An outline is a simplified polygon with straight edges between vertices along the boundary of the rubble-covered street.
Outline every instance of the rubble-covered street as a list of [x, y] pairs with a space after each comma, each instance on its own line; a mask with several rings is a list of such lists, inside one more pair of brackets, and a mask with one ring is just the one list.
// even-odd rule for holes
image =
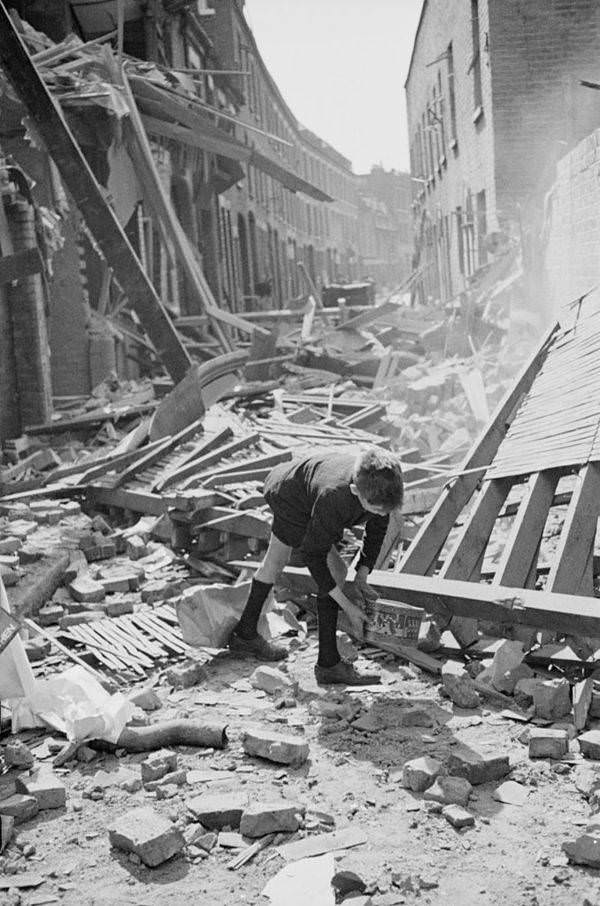
[[[51, 0], [0, 0], [0, 906], [230, 906], [411, 906], [600, 906], [600, 368], [600, 109], [595, 61], [600, 51], [600, 14], [589, 1], [378, 0], [367, 8], [355, 0]], [[309, 130], [291, 109], [295, 77], [314, 116]], [[394, 115], [402, 128], [391, 152], [385, 128]]]

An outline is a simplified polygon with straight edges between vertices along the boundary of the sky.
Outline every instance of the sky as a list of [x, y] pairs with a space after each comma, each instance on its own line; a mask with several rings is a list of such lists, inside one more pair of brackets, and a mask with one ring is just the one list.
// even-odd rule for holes
[[403, 170], [409, 170], [409, 160], [404, 87], [422, 0], [246, 0], [245, 12], [263, 58], [287, 103], [298, 120], [351, 160], [356, 173], [368, 172], [373, 164]]

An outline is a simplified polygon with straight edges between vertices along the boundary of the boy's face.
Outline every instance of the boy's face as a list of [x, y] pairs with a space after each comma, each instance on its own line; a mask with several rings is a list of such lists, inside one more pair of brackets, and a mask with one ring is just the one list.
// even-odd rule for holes
[[357, 487], [354, 483], [350, 483], [350, 491], [357, 497], [364, 510], [372, 514], [376, 515], [385, 516], [391, 512], [388, 507], [377, 505], [370, 502], [362, 495]]

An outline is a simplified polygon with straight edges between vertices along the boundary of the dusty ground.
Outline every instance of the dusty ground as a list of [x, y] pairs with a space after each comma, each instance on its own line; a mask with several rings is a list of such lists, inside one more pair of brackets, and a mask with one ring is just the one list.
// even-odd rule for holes
[[[319, 690], [314, 681], [315, 642], [312, 638], [291, 655], [288, 674], [299, 682], [298, 707], [278, 710], [273, 697], [253, 689], [246, 680], [257, 664], [221, 656], [208, 663], [208, 681], [190, 690], [175, 693], [163, 685], [156, 685], [164, 704], [155, 717], [172, 717], [181, 712], [191, 716], [222, 715], [229, 723], [230, 745], [223, 751], [179, 750], [179, 766], [227, 770], [227, 779], [180, 788], [176, 797], [162, 802], [144, 790], [131, 794], [111, 787], [100, 802], [81, 797], [95, 771], [141, 761], [143, 756], [98, 755], [90, 764], [70, 763], [63, 775], [68, 786], [67, 810], [45, 812], [20, 828], [20, 838], [34, 843], [37, 854], [28, 860], [27, 870], [42, 873], [47, 880], [35, 892], [21, 893], [23, 905], [59, 901], [67, 906], [194, 904], [198, 906], [239, 903], [265, 904], [260, 891], [285, 862], [271, 847], [235, 873], [225, 868], [233, 852], [216, 847], [208, 857], [193, 865], [181, 856], [151, 871], [109, 848], [106, 827], [110, 820], [133, 806], [152, 803], [157, 810], [175, 819], [184, 816], [186, 799], [203, 792], [246, 790], [250, 799], [265, 800], [283, 795], [334, 817], [337, 829], [356, 824], [367, 833], [367, 844], [345, 852], [337, 864], [355, 871], [372, 885], [373, 903], [474, 904], [600, 904], [600, 879], [597, 872], [568, 866], [561, 852], [561, 841], [575, 837], [588, 822], [589, 807], [571, 781], [569, 766], [529, 761], [526, 747], [516, 740], [524, 725], [504, 718], [497, 711], [459, 712], [440, 696], [436, 684], [419, 670], [388, 662], [382, 668], [384, 682], [379, 691], [332, 692]], [[497, 783], [476, 787], [469, 807], [476, 817], [476, 826], [458, 833], [420, 797], [401, 788], [400, 770], [406, 760], [424, 754], [442, 758], [459, 740], [481, 751], [509, 754], [529, 792], [524, 807], [501, 805], [491, 795]], [[310, 744], [310, 762], [295, 771], [253, 759], [241, 753], [240, 730], [253, 723], [305, 735]], [[349, 702], [375, 718], [376, 731], [366, 732], [323, 718], [317, 711], [321, 700]], [[422, 706], [414, 726], [402, 726], [403, 716], [411, 705]], [[330, 831], [309, 814], [309, 833]], [[15, 852], [14, 843], [4, 856], [10, 860]], [[19, 902], [7, 894], [2, 902]]]

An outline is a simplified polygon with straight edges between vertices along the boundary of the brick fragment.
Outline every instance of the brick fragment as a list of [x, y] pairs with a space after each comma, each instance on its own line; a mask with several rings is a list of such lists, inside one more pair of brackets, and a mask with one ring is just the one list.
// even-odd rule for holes
[[151, 753], [141, 764], [141, 775], [143, 783], [151, 781], [159, 780], [167, 774], [177, 770], [177, 754], [169, 750], [163, 749]]
[[0, 800], [0, 814], [11, 816], [15, 819], [15, 823], [19, 824], [31, 819], [38, 813], [39, 808], [37, 800], [33, 796], [17, 793]]
[[570, 686], [566, 679], [556, 679], [539, 682], [533, 689], [533, 702], [536, 716], [543, 719], [554, 721], [570, 713], [571, 709]]
[[29, 777], [21, 778], [19, 783], [20, 791], [36, 799], [40, 810], [63, 808], [66, 804], [66, 788], [58, 776], [53, 772], [49, 766], [42, 766], [39, 770], [33, 773]]
[[466, 806], [472, 791], [472, 786], [470, 782], [462, 777], [443, 776], [437, 778], [431, 787], [424, 792], [424, 800], [437, 802], [446, 805], [454, 805]]
[[247, 731], [243, 734], [242, 741], [243, 748], [246, 754], [278, 763], [297, 766], [304, 763], [307, 759], [309, 754], [309, 743], [297, 736], [283, 735], [263, 730]]
[[68, 586], [69, 591], [75, 601], [86, 603], [98, 603], [104, 601], [106, 592], [102, 584], [87, 576], [83, 575], [79, 575]]
[[430, 757], [424, 756], [404, 763], [402, 778], [404, 787], [415, 792], [422, 792], [428, 789], [435, 781], [442, 767], [442, 763]]
[[476, 785], [500, 779], [510, 772], [509, 756], [493, 756], [478, 752], [469, 747], [460, 745], [450, 753], [447, 763], [448, 770], [451, 776], [465, 777], [472, 785]]
[[155, 867], [165, 862], [184, 849], [184, 839], [180, 830], [168, 820], [149, 807], [142, 807], [129, 811], [116, 820], [109, 828], [109, 841], [113, 847], [135, 854], [146, 866]]
[[187, 808], [204, 827], [210, 830], [221, 830], [225, 827], [235, 828], [239, 826], [242, 815], [248, 806], [246, 797], [238, 793], [226, 793], [224, 794], [204, 794], [187, 801]]
[[544, 758], [559, 759], [568, 753], [569, 742], [568, 735], [566, 730], [553, 729], [549, 728], [534, 728], [530, 729], [529, 740], [529, 758]]
[[458, 805], [447, 805], [442, 810], [442, 814], [451, 825], [457, 829], [461, 829], [475, 824], [474, 816], [464, 808]]
[[240, 833], [244, 836], [255, 838], [261, 837], [273, 833], [293, 833], [300, 827], [300, 817], [304, 815], [306, 809], [298, 803], [281, 800], [269, 802], [256, 803], [248, 807], [241, 816], [240, 825]]

